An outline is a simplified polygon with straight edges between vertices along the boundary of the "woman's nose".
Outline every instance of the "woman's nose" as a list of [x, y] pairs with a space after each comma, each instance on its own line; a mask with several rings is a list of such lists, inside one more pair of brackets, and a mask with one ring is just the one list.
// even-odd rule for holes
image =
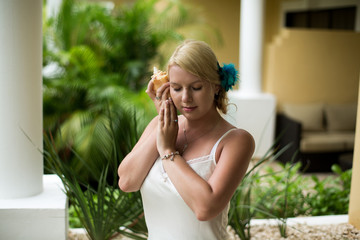
[[182, 96], [182, 101], [184, 102], [188, 102], [192, 100], [192, 98], [191, 91], [189, 90], [184, 90]]

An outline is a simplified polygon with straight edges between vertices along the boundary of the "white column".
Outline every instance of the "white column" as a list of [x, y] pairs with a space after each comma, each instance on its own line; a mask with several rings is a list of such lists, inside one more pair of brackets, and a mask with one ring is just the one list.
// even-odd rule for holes
[[15, 240], [30, 239], [45, 240], [49, 239], [58, 240], [63, 240], [67, 238], [68, 223], [67, 218], [67, 200], [62, 188], [62, 181], [55, 175], [43, 175], [43, 158], [37, 148], [42, 149], [42, 4], [43, 0], [0, 0], [0, 239], [10, 239]]
[[264, 0], [241, 0], [240, 49], [240, 65], [239, 69], [240, 81], [240, 85], [239, 89], [229, 93], [230, 110], [225, 118], [236, 127], [245, 129], [251, 133], [254, 137], [256, 146], [254, 156], [256, 158], [262, 158], [272, 145], [274, 140], [275, 124], [276, 99], [272, 94], [262, 93], [262, 85], [263, 31], [263, 18]]
[[38, 194], [42, 192], [43, 166], [42, 156], [35, 147], [42, 149], [42, 28], [42, 0], [25, 1], [21, 0], [0, 0], [0, 122], [0, 199], [21, 198]]
[[240, 77], [241, 83], [240, 90], [242, 94], [257, 94], [261, 93], [262, 75], [262, 64], [263, 28], [263, 12], [264, 4], [263, 0], [241, 0], [241, 5], [240, 48]]

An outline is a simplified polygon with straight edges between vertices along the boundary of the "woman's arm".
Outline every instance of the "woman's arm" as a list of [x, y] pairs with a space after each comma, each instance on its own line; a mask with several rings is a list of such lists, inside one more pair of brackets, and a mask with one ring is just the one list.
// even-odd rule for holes
[[173, 184], [181, 196], [187, 204], [193, 211], [199, 220], [205, 221], [217, 216], [227, 205], [236, 189], [246, 172], [254, 150], [254, 140], [250, 134], [243, 130], [237, 130], [232, 132], [222, 140], [218, 147], [217, 156], [218, 162], [212, 175], [207, 182], [203, 179], [191, 168], [181, 156], [175, 156], [174, 161], [163, 160], [164, 167]]
[[[200, 177], [188, 164], [181, 156], [175, 155], [172, 161], [168, 159], [163, 159], [163, 165], [169, 177], [177, 190], [185, 202], [193, 211], [199, 220], [208, 220], [216, 216], [225, 208], [246, 172], [251, 158], [254, 151], [255, 144], [251, 135], [244, 130], [239, 129], [229, 133], [226, 137], [223, 138], [219, 145], [216, 153], [217, 165], [209, 180], [207, 181]], [[167, 102], [162, 105], [159, 116], [157, 142], [157, 149], [161, 156], [175, 151], [174, 139], [176, 139], [177, 125], [173, 123], [177, 118], [175, 109], [173, 105]]]
[[125, 192], [131, 192], [138, 191], [142, 184], [150, 169], [159, 155], [156, 146], [156, 132], [158, 119], [158, 115], [147, 126], [139, 140], [136, 144], [132, 150], [122, 161], [118, 169], [119, 181], [118, 183], [121, 190]]
[[[120, 165], [118, 169], [119, 181], [118, 183], [121, 190], [127, 192], [133, 192], [139, 190], [142, 184], [150, 169], [159, 155], [156, 146], [156, 138], [158, 121], [158, 117], [155, 117], [149, 124], [145, 130], [137, 143], [132, 150], [123, 160]], [[146, 92], [154, 103], [154, 104], [158, 113], [162, 103], [166, 101], [169, 95], [169, 83], [165, 83], [156, 91], [154, 91], [154, 86], [153, 81], [149, 81], [148, 86]]]

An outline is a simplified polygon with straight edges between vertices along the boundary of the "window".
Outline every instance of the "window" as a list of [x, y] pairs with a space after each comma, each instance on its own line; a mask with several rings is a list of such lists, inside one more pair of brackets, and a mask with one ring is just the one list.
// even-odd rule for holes
[[291, 28], [307, 28], [326, 29], [349, 30], [355, 31], [356, 11], [356, 7], [354, 6], [352, 7], [337, 8], [329, 9], [313, 10], [299, 11], [287, 12], [286, 15], [285, 26]]

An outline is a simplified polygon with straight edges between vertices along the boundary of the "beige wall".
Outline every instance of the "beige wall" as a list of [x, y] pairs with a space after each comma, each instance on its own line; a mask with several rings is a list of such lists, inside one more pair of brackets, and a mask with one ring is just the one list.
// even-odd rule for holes
[[[219, 63], [234, 63], [237, 67], [239, 63], [239, 43], [240, 21], [240, 0], [228, 0], [224, 1], [214, 0], [180, 0], [185, 4], [190, 6], [198, 16], [203, 19], [202, 23], [204, 23], [207, 28], [202, 26], [188, 27], [192, 30], [186, 32], [187, 28], [179, 31], [186, 33], [186, 38], [193, 38], [205, 41], [212, 47], [219, 60]], [[110, 0], [116, 4], [131, 3], [136, 0]], [[194, 33], [197, 27], [200, 32]], [[175, 48], [177, 46], [171, 46], [171, 48]], [[102, 1], [100, 0], [91, 0], [94, 1]]]
[[264, 27], [264, 43], [265, 45], [271, 42], [275, 36], [279, 33], [280, 29], [280, 24], [281, 4], [282, 0], [267, 0], [266, 3], [264, 11], [264, 20], [265, 18]]
[[[317, 101], [336, 102], [352, 102], [357, 100], [357, 80], [360, 73], [360, 62], [359, 45], [359, 35], [349, 32], [317, 31], [302, 30], [292, 31], [286, 39], [287, 31], [280, 27], [281, 15], [281, 6], [283, 2], [290, 2], [295, 0], [265, 0], [264, 19], [264, 31], [263, 90], [274, 94], [280, 103], [284, 101], [299, 102], [313, 102]], [[239, 60], [240, 8], [241, 0], [228, 0], [224, 1], [212, 0], [181, 0], [185, 3], [192, 5], [204, 18], [204, 22], [209, 25], [210, 32], [217, 28], [222, 37], [223, 41], [219, 42], [216, 36], [208, 37], [215, 33], [210, 33], [202, 39], [208, 42], [213, 48], [219, 59], [220, 63], [227, 63], [231, 62], [238, 66]], [[276, 39], [283, 41], [283, 46], [277, 46]], [[116, 1], [134, 1], [132, 0], [112, 0]]]
[[[355, 146], [353, 163], [353, 167], [351, 187], [350, 201], [349, 210], [349, 223], [353, 225], [360, 230], [360, 189], [358, 185], [360, 181], [360, 92], [359, 90], [358, 106], [357, 117], [357, 121], [356, 130], [357, 128], [355, 139]], [[360, 79], [359, 81], [359, 87], [360, 85]]]
[[315, 102], [337, 102], [341, 103], [348, 102], [356, 102], [358, 93], [358, 78], [360, 74], [360, 52], [360, 33], [340, 31], [325, 31], [303, 30], [290, 31], [281, 27], [281, 3], [293, 1], [291, 0], [267, 0], [265, 11], [263, 80], [263, 91], [275, 94], [279, 104], [285, 101], [298, 103]]
[[184, 2], [194, 5], [197, 7], [201, 8], [208, 24], [218, 30], [222, 37], [222, 42], [211, 41], [209, 38], [209, 43], [214, 50], [217, 56], [220, 63], [234, 63], [237, 67], [239, 63], [239, 43], [240, 21], [240, 0], [228, 0], [224, 1], [214, 0], [184, 0]]
[[319, 102], [332, 103], [341, 103], [356, 102], [358, 93], [358, 81], [360, 70], [360, 33], [328, 31], [290, 30], [283, 29], [276, 39], [266, 49], [267, 53], [264, 90], [267, 92], [273, 93], [280, 104], [284, 102], [299, 103]]

